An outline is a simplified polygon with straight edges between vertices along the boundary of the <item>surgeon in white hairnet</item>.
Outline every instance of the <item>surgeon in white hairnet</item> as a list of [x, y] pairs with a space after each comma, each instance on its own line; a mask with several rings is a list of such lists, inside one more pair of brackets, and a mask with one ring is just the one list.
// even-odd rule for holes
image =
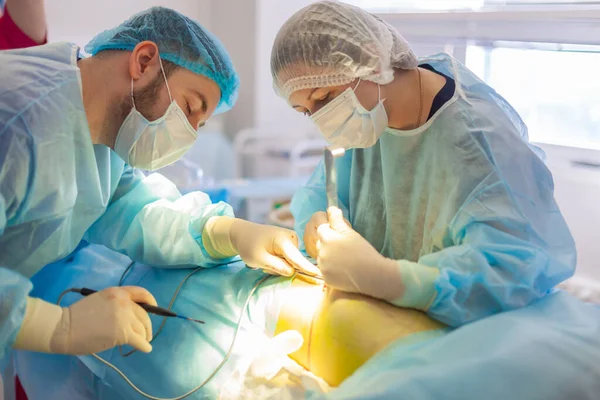
[[271, 66], [275, 90], [296, 110], [308, 116], [331, 145], [349, 150], [337, 161], [339, 209], [333, 207], [327, 215], [324, 169], [321, 163], [306, 186], [295, 194], [292, 205], [298, 235], [304, 238], [305, 251], [315, 258], [328, 286], [380, 298], [398, 306], [419, 309], [454, 327], [498, 312], [524, 306], [546, 295], [555, 285], [573, 275], [576, 257], [574, 241], [554, 199], [552, 175], [542, 160], [543, 152], [529, 143], [526, 125], [507, 101], [452, 57], [442, 54], [418, 60], [400, 34], [386, 22], [354, 6], [326, 1], [314, 3], [294, 14], [279, 31], [272, 50]]
[[224, 203], [212, 204], [207, 194], [196, 192], [182, 196], [173, 184], [157, 173], [146, 177], [141, 170], [156, 170], [177, 161], [195, 142], [199, 129], [213, 114], [230, 110], [237, 97], [239, 80], [228, 54], [218, 40], [196, 22], [168, 8], [155, 7], [137, 14], [114, 29], [99, 34], [85, 49], [92, 57], [83, 58], [75, 44], [57, 43], [26, 49], [0, 52], [0, 270], [0, 362], [12, 347], [33, 351], [67, 354], [88, 354], [127, 344], [149, 353], [152, 330], [149, 316], [136, 302], [155, 304], [153, 296], [141, 287], [113, 288], [90, 295], [66, 309], [29, 296], [32, 287], [29, 278], [46, 265], [70, 254], [82, 240], [104, 245], [137, 261], [160, 267], [196, 266], [211, 267], [229, 262], [238, 254], [251, 267], [264, 269], [273, 274], [292, 275], [296, 269], [316, 269], [300, 252], [294, 231], [252, 223], [234, 218], [231, 207]]

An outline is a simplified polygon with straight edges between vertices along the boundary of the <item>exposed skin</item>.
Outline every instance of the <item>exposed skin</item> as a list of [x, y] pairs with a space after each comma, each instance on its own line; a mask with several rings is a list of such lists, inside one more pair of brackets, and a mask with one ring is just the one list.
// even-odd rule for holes
[[[445, 84], [445, 78], [424, 68], [410, 70], [396, 70], [393, 81], [388, 84], [380, 85], [380, 90], [377, 83], [357, 79], [346, 85], [297, 90], [290, 95], [289, 102], [295, 110], [308, 116], [313, 115], [348, 88], [356, 88], [355, 93], [362, 106], [369, 111], [379, 103], [379, 89], [388, 118], [388, 127], [403, 130], [415, 129], [426, 123], [434, 98]], [[315, 213], [307, 225], [304, 237], [305, 246], [309, 255], [314, 258], [318, 259], [318, 236], [315, 228], [328, 221], [325, 212]], [[421, 87], [423, 91], [423, 100], [421, 104]], [[421, 76], [421, 85], [419, 83], [419, 71]]]
[[[417, 128], [425, 123], [435, 97], [445, 83], [445, 79], [439, 75], [428, 70], [420, 68], [423, 91], [423, 107], [420, 120], [418, 120], [419, 110], [421, 106], [420, 97], [419, 76], [417, 70], [396, 70], [393, 81], [385, 85], [381, 85], [381, 99], [385, 99], [384, 105], [388, 118], [388, 127], [396, 129], [404, 130]], [[294, 109], [306, 115], [311, 115], [315, 113], [348, 88], [356, 87], [355, 94], [364, 108], [371, 111], [378, 102], [378, 84], [369, 81], [365, 81], [357, 79], [346, 85], [325, 87], [312, 89], [304, 89], [293, 92], [290, 97], [289, 101]]]
[[[138, 44], [133, 51], [103, 51], [90, 58], [80, 60], [78, 64], [81, 71], [84, 106], [93, 144], [104, 144], [113, 150], [120, 127], [132, 108], [131, 85], [133, 79], [133, 94], [136, 108], [149, 122], [163, 117], [171, 103], [168, 92], [186, 115], [191, 126], [197, 129], [203, 125], [214, 112], [221, 98], [220, 88], [215, 82], [208, 78], [162, 60], [169, 88], [165, 84], [157, 45], [149, 40]], [[219, 221], [214, 223], [225, 227], [229, 239], [235, 243], [235, 252], [239, 253], [243, 260], [254, 268], [264, 268], [268, 273], [292, 275], [296, 269], [318, 275], [318, 269], [302, 256], [297, 247], [297, 237], [294, 232], [286, 229], [260, 225], [237, 219], [232, 223], [225, 217], [216, 217]]]
[[365, 296], [307, 284], [298, 280], [294, 280], [279, 314], [274, 335], [290, 330], [297, 330], [304, 339], [302, 347], [290, 355], [296, 362], [325, 380], [329, 385], [336, 386], [340, 384], [373, 356], [395, 341], [416, 333], [441, 329], [446, 326], [434, 320], [421, 311], [397, 307], [380, 300]]
[[[102, 144], [114, 149], [117, 133], [124, 120], [131, 110], [133, 104], [130, 96], [131, 82], [133, 78], [133, 90], [136, 108], [151, 122], [162, 117], [170, 105], [169, 95], [160, 66], [160, 59], [157, 45], [149, 40], [138, 44], [133, 51], [116, 51], [100, 52], [96, 56], [80, 60], [79, 65], [81, 71], [84, 105], [93, 143]], [[220, 89], [216, 83], [208, 78], [181, 67], [176, 67], [168, 77], [168, 83], [171, 95], [186, 115], [191, 125], [197, 129], [203, 125], [214, 112], [221, 98]]]

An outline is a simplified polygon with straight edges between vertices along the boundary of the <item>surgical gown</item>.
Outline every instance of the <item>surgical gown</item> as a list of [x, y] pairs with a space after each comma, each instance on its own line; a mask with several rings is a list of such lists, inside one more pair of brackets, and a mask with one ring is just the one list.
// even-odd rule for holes
[[[420, 60], [457, 82], [455, 94], [425, 125], [410, 132], [387, 129], [376, 145], [370, 148], [349, 150], [337, 163], [339, 205], [354, 228], [384, 256], [397, 260], [405, 285], [405, 293], [391, 302], [397, 305], [425, 310], [433, 317], [454, 327], [502, 311], [522, 307], [543, 296], [553, 287], [573, 274], [576, 261], [574, 241], [553, 196], [553, 179], [542, 159], [543, 151], [528, 143], [527, 128], [515, 110], [491, 88], [451, 57], [443, 54]], [[324, 169], [322, 163], [306, 185], [293, 197], [292, 208], [298, 234], [303, 237], [305, 227], [314, 212], [325, 210], [327, 206]]]
[[82, 239], [92, 243], [101, 244], [127, 255], [134, 260], [156, 266], [198, 265], [208, 267], [229, 261], [213, 259], [205, 250], [202, 243], [202, 233], [205, 222], [212, 216], [233, 215], [230, 207], [224, 203], [212, 204], [207, 195], [199, 192], [182, 196], [173, 184], [158, 174], [147, 176], [125, 164], [110, 148], [92, 143], [82, 99], [81, 76], [77, 65], [78, 47], [70, 44], [58, 43], [22, 50], [0, 52], [2, 75], [0, 82], [0, 361], [12, 345], [23, 319], [26, 297], [31, 287], [28, 279], [45, 265], [64, 257], [73, 251]]

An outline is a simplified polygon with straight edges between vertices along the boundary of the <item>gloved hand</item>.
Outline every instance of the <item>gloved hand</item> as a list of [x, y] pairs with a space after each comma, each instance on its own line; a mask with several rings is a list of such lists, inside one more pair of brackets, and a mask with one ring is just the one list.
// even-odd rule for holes
[[156, 300], [146, 289], [131, 286], [108, 288], [86, 297], [67, 308], [63, 308], [36, 298], [28, 298], [25, 318], [17, 337], [14, 348], [39, 352], [78, 355], [86, 355], [103, 351], [119, 345], [130, 345], [146, 354], [151, 351], [152, 328], [149, 316], [136, 302], [142, 302], [156, 306]]
[[317, 230], [319, 239], [317, 243], [318, 255], [317, 262], [326, 284], [333, 288], [348, 292], [359, 293], [390, 301], [401, 296], [404, 289], [397, 261], [385, 258], [366, 240], [358, 233], [347, 225], [339, 208], [333, 207], [328, 210], [329, 222], [319, 226]]
[[[328, 217], [326, 212], [320, 211], [313, 214], [313, 215], [307, 224], [305, 228], [304, 236], [303, 238], [306, 250], [309, 256], [316, 260], [318, 257], [317, 242], [319, 239], [317, 232], [318, 227], [324, 224], [328, 224]], [[345, 219], [344, 220], [348, 227], [352, 228], [350, 222]]]
[[256, 378], [263, 378], [269, 380], [273, 378], [281, 369], [286, 363], [288, 359], [288, 355], [295, 352], [301, 348], [304, 341], [302, 335], [297, 331], [293, 330], [289, 330], [280, 333], [267, 341], [260, 349], [255, 349], [256, 355], [251, 364], [248, 372], [249, 376]]
[[303, 256], [298, 248], [298, 238], [294, 231], [278, 227], [258, 224], [243, 220], [226, 217], [213, 217], [207, 223], [204, 229], [203, 238], [207, 251], [213, 256], [224, 258], [239, 254], [243, 261], [251, 268], [260, 268], [271, 274], [290, 276], [294, 274], [295, 270], [312, 275], [320, 276], [320, 271]]

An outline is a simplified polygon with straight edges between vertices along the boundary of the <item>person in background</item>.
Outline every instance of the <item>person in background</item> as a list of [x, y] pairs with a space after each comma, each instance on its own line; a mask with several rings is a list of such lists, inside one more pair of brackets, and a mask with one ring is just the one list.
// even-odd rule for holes
[[359, 8], [339, 2], [322, 1], [312, 4], [293, 15], [280, 30], [273, 45], [271, 67], [275, 90], [296, 110], [310, 117], [330, 145], [349, 150], [337, 160], [339, 208], [332, 208], [326, 215], [327, 201], [324, 168], [321, 164], [305, 187], [296, 192], [291, 205], [298, 235], [304, 238], [305, 250], [316, 259], [326, 283], [331, 287], [383, 299], [397, 306], [418, 309], [451, 326], [457, 326], [503, 311], [523, 307], [541, 298], [574, 273], [576, 262], [575, 243], [554, 198], [552, 175], [543, 162], [543, 152], [528, 142], [527, 126], [504, 98], [446, 53], [418, 60], [403, 37], [391, 25]]
[[30, 47], [45, 44], [46, 42], [47, 29], [44, 5], [44, 0], [6, 0], [6, 2], [0, 0], [0, 50], [17, 49]]
[[125, 343], [145, 352], [151, 351], [152, 329], [148, 315], [137, 303], [157, 304], [152, 295], [139, 287], [111, 288], [93, 294], [65, 309], [28, 295], [32, 287], [29, 278], [46, 265], [70, 254], [81, 241], [101, 244], [141, 262], [158, 267], [202, 266], [208, 268], [228, 263], [239, 255], [248, 266], [263, 269], [272, 274], [293, 275], [296, 270], [319, 272], [298, 250], [298, 240], [294, 231], [252, 223], [234, 218], [231, 207], [224, 203], [212, 204], [207, 194], [195, 192], [182, 196], [173, 184], [157, 173], [146, 177], [140, 169], [153, 171], [179, 160], [195, 141], [199, 129], [211, 116], [229, 110], [235, 103], [240, 82], [228, 54], [219, 41], [196, 22], [168, 8], [155, 7], [135, 15], [118, 27], [97, 35], [86, 48], [89, 58], [81, 58], [77, 45], [57, 43], [25, 49], [0, 52], [0, 281], [0, 360], [12, 347], [32, 351], [76, 355], [96, 353]]

